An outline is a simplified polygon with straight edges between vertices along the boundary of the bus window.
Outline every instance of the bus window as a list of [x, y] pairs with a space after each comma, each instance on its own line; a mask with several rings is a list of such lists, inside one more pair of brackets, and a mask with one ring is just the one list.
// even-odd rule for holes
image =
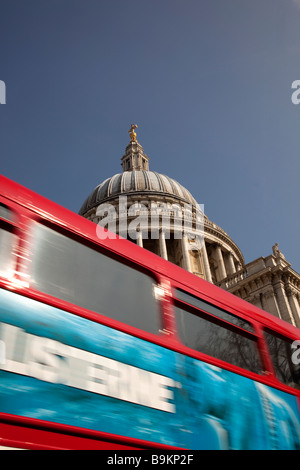
[[254, 335], [234, 327], [228, 328], [227, 324], [219, 321], [217, 322], [211, 317], [201, 316], [191, 313], [182, 308], [175, 306], [176, 320], [178, 333], [181, 340], [186, 346], [200, 352], [230, 363], [256, 373], [261, 373], [262, 370], [256, 343], [257, 339]]
[[158, 316], [158, 306], [153, 293], [153, 280], [150, 276], [123, 264], [83, 244], [40, 224], [35, 224], [32, 250], [33, 252], [31, 278], [32, 287], [42, 292], [85, 308], [151, 333], [157, 333], [160, 327]]
[[297, 389], [300, 389], [300, 368], [298, 358], [299, 354], [296, 349], [292, 347], [292, 341], [288, 339], [277, 336], [272, 332], [265, 330], [265, 336], [277, 378], [283, 383]]
[[217, 307], [202, 300], [197, 297], [187, 293], [177, 288], [176, 293], [176, 298], [189, 304], [201, 310], [202, 311], [213, 315], [232, 324], [249, 331], [253, 332], [253, 326], [247, 321], [237, 316], [223, 310]]
[[13, 218], [12, 213], [10, 209], [4, 205], [0, 203], [0, 219], [2, 219], [8, 221], [13, 221]]
[[13, 221], [12, 212], [5, 206], [0, 203], [0, 276], [11, 277], [13, 270], [14, 261], [13, 258], [13, 249], [16, 237], [12, 231], [12, 227], [7, 221]]

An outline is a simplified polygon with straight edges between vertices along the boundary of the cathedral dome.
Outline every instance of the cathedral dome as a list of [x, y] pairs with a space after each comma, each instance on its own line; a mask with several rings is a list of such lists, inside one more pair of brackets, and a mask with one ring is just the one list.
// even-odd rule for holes
[[150, 196], [155, 194], [161, 197], [169, 196], [180, 202], [195, 206], [198, 204], [189, 191], [176, 181], [168, 176], [153, 171], [145, 170], [132, 170], [117, 174], [105, 180], [94, 189], [82, 206], [79, 212], [82, 216], [95, 206], [123, 195], [133, 195], [141, 193], [144, 196], [148, 194]]
[[[130, 239], [139, 245], [215, 284], [222, 282], [228, 276], [232, 276], [244, 266], [243, 255], [238, 247], [224, 230], [214, 223], [210, 221], [189, 191], [175, 180], [168, 176], [149, 170], [149, 159], [136, 139], [136, 134], [133, 130], [138, 126], [132, 125], [130, 131], [131, 140], [127, 147], [121, 161], [123, 171], [108, 178], [98, 185], [87, 198], [80, 209], [79, 214], [92, 221], [105, 227], [110, 221], [112, 226], [108, 227], [110, 231]], [[105, 205], [107, 202], [113, 214], [112, 219], [108, 218]], [[126, 230], [120, 222], [126, 212], [127, 222]], [[119, 196], [126, 196], [126, 204], [120, 204]], [[188, 228], [190, 223], [190, 233]]]

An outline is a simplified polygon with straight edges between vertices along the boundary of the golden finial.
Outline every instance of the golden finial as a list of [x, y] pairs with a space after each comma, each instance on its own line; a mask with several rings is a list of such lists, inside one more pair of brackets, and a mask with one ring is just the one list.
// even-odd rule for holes
[[137, 142], [136, 136], [137, 138], [137, 136], [134, 130], [138, 127], [136, 124], [131, 124], [131, 127], [129, 131], [128, 130], [129, 134], [130, 132], [131, 142]]

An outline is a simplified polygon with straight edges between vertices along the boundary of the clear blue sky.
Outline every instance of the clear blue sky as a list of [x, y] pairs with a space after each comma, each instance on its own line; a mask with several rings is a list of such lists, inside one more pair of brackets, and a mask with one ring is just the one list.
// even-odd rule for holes
[[76, 212], [94, 187], [108, 177], [121, 171], [120, 160], [129, 141], [128, 131], [131, 123], [138, 123], [138, 138], [150, 160], [150, 169], [169, 175], [188, 188], [199, 203], [203, 204], [208, 217], [227, 231], [243, 252], [246, 262], [271, 253], [275, 241], [294, 269], [300, 273], [300, 252], [299, 248], [300, 106], [291, 102], [291, 82], [300, 79], [300, 0], [0, 0], [0, 79], [6, 83], [6, 105], [0, 105], [0, 123], [1, 173]]

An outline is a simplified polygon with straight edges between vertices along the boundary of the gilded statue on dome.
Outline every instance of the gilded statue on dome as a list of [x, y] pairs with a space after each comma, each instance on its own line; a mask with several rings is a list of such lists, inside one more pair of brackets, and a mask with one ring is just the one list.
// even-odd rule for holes
[[128, 131], [130, 134], [131, 142], [137, 142], [136, 136], [137, 137], [135, 130], [138, 126], [135, 124], [131, 124], [131, 127], [129, 131]]

